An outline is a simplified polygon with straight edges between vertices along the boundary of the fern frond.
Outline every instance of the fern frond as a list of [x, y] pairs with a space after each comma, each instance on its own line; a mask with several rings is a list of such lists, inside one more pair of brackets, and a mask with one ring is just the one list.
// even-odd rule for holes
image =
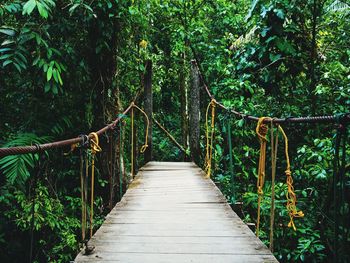
[[59, 136], [63, 134], [68, 129], [72, 128], [74, 126], [68, 117], [64, 117], [62, 118], [56, 122], [56, 124], [51, 128], [51, 132], [56, 136]]
[[326, 11], [331, 12], [339, 12], [350, 11], [350, 5], [344, 2], [345, 1], [336, 0], [328, 6], [326, 7]]
[[[12, 184], [16, 184], [23, 185], [30, 176], [30, 172], [34, 166], [38, 156], [30, 154], [22, 154], [18, 155], [12, 155], [6, 156], [0, 159], [0, 168], [2, 172], [6, 177], [8, 183], [14, 185]], [[45, 143], [49, 141], [51, 137], [47, 136], [39, 137], [32, 133], [19, 133], [15, 138], [1, 146], [5, 147], [26, 146], [36, 144], [41, 144]]]

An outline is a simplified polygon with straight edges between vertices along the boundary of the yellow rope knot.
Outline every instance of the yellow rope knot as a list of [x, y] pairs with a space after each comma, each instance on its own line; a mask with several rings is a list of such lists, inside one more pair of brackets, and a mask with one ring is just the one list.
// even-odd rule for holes
[[92, 154], [96, 154], [97, 152], [101, 152], [102, 150], [100, 146], [99, 145], [99, 138], [97, 134], [98, 133], [93, 132], [89, 134], [89, 138], [91, 135], [92, 137], [90, 141], [91, 145], [91, 152]]
[[131, 152], [131, 176], [134, 177], [134, 112], [133, 108], [135, 108], [141, 112], [144, 116], [146, 120], [147, 124], [145, 134], [145, 141], [144, 145], [140, 148], [140, 152], [143, 153], [145, 152], [148, 146], [147, 141], [148, 143], [149, 122], [150, 124], [149, 118], [146, 113], [145, 111], [144, 111], [133, 102], [131, 104]]
[[216, 101], [215, 99], [211, 99], [210, 104], [212, 107], [216, 107], [217, 102]]
[[[206, 148], [205, 167], [206, 177], [210, 179], [211, 174], [212, 158], [213, 154], [212, 153], [214, 137], [215, 123], [215, 108], [217, 103], [215, 99], [212, 99], [208, 105], [206, 111]], [[209, 119], [209, 111], [211, 108], [211, 124], [209, 129], [209, 127], [208, 123]], [[209, 139], [209, 132], [211, 133]]]
[[[261, 203], [263, 196], [263, 189], [265, 177], [266, 148], [267, 139], [266, 135], [268, 131], [268, 126], [263, 123], [270, 119], [271, 124], [271, 128], [272, 158], [272, 180], [274, 181], [274, 177], [276, 166], [277, 152], [278, 134], [277, 134], [275, 140], [273, 134], [273, 119], [266, 117], [259, 118], [256, 130], [260, 143], [260, 152], [258, 172], [257, 185], [258, 201], [257, 222], [256, 235], [259, 236], [260, 215]], [[293, 227], [294, 231], [296, 229], [293, 218], [298, 217], [303, 217], [304, 215], [303, 211], [298, 211], [296, 207], [296, 196], [294, 191], [292, 174], [290, 166], [290, 160], [288, 150], [288, 139], [283, 129], [280, 125], [277, 125], [279, 131], [283, 136], [285, 144], [285, 154], [287, 166], [285, 171], [286, 179], [286, 183], [288, 187], [286, 195], [287, 201], [286, 207], [290, 218], [290, 222], [288, 223], [288, 227]], [[273, 229], [270, 233], [270, 243], [273, 239]], [[273, 218], [270, 223], [271, 229], [273, 226]], [[275, 197], [271, 196], [272, 200]], [[273, 211], [272, 211], [271, 215], [273, 215]], [[274, 189], [272, 190], [274, 193]]]
[[260, 216], [261, 204], [263, 196], [263, 189], [265, 177], [266, 154], [266, 146], [267, 140], [266, 136], [268, 131], [268, 126], [263, 122], [266, 120], [271, 120], [271, 118], [267, 117], [261, 117], [258, 121], [256, 128], [256, 133], [258, 136], [260, 144], [260, 151], [259, 162], [258, 171], [257, 186], [258, 200], [257, 219], [256, 236], [259, 236]]
[[[148, 142], [149, 123], [149, 118], [145, 111], [143, 110], [139, 107], [133, 102], [132, 103], [132, 107], [136, 108], [137, 109], [143, 114], [146, 119], [147, 127], [146, 125], [145, 141], [144, 145], [140, 148], [140, 152], [143, 153], [145, 152], [148, 146], [147, 142]], [[132, 114], [132, 123], [133, 121], [134, 116]]]
[[145, 152], [148, 146], [146, 143], [145, 145], [144, 145], [140, 148], [140, 152], [143, 153]]
[[97, 152], [101, 152], [102, 150], [100, 146], [99, 145], [99, 138], [97, 133], [93, 132], [89, 134], [89, 139], [92, 135], [92, 137], [90, 140], [91, 161], [91, 193], [90, 212], [90, 238], [91, 238], [93, 233], [93, 229], [94, 205], [94, 189], [95, 165], [95, 156]]
[[297, 211], [296, 204], [296, 195], [294, 191], [293, 181], [292, 174], [290, 167], [290, 160], [288, 150], [288, 139], [282, 127], [279, 125], [278, 127], [280, 132], [282, 133], [285, 143], [285, 153], [287, 165], [287, 167], [285, 171], [287, 188], [288, 188], [286, 193], [287, 203], [286, 207], [290, 217], [290, 222], [288, 223], [288, 227], [292, 227], [296, 232], [296, 227], [294, 223], [294, 218], [297, 217], [303, 217], [304, 213], [301, 211]]

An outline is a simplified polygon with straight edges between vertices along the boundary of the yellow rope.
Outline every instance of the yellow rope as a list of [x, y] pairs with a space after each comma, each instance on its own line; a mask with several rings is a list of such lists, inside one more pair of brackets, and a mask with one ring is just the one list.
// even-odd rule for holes
[[[80, 162], [81, 160], [80, 166], [80, 170], [81, 188], [81, 192], [82, 212], [82, 216], [81, 220], [82, 228], [82, 242], [85, 242], [86, 237], [87, 219], [87, 204], [88, 192], [87, 194], [88, 188], [87, 181], [89, 173], [88, 152], [84, 150], [85, 145], [85, 141], [83, 139], [83, 143], [79, 146], [82, 147], [81, 151]], [[84, 171], [85, 168], [85, 173]]]
[[143, 153], [144, 153], [148, 146], [148, 141], [149, 125], [149, 118], [146, 113], [145, 111], [144, 111], [139, 107], [135, 104], [133, 104], [133, 108], [134, 107], [137, 109], [145, 116], [147, 125], [146, 126], [145, 140], [145, 144], [141, 147], [140, 152]]
[[270, 242], [269, 247], [271, 252], [273, 252], [274, 248], [273, 244], [274, 228], [275, 207], [275, 183], [276, 167], [277, 159], [278, 139], [278, 129], [276, 134], [274, 137], [274, 128], [273, 119], [271, 119], [270, 129], [271, 147], [271, 198], [270, 219]]
[[90, 221], [90, 238], [92, 237], [93, 231], [93, 215], [94, 209], [93, 211], [94, 201], [94, 182], [95, 162], [95, 157], [96, 153], [101, 151], [102, 150], [99, 145], [99, 139], [97, 133], [93, 132], [89, 134], [89, 138], [91, 135], [92, 137], [90, 141], [91, 147], [90, 149], [91, 153], [91, 194]]
[[279, 130], [282, 134], [284, 139], [285, 145], [285, 153], [287, 165], [285, 173], [287, 178], [286, 177], [286, 181], [288, 188], [286, 195], [287, 199], [287, 208], [290, 218], [290, 222], [288, 223], [288, 227], [293, 227], [294, 231], [296, 229], [293, 218], [298, 217], [303, 217], [304, 213], [301, 211], [297, 211], [296, 204], [296, 196], [294, 192], [293, 182], [291, 170], [290, 166], [290, 162], [288, 150], [288, 139], [282, 127], [278, 126]]
[[140, 152], [143, 153], [145, 152], [148, 146], [147, 141], [148, 143], [149, 126], [149, 122], [150, 124], [149, 118], [144, 110], [143, 110], [139, 107], [133, 102], [132, 101], [131, 116], [131, 159], [131, 175], [133, 178], [134, 174], [134, 110], [132, 109], [136, 108], [138, 110], [145, 116], [147, 125], [146, 126], [145, 138], [145, 142], [143, 146], [140, 148]]
[[[212, 157], [213, 147], [214, 134], [215, 122], [215, 114], [216, 100], [212, 99], [208, 105], [206, 111], [206, 149], [205, 166], [205, 170], [207, 178], [210, 178], [211, 174]], [[208, 122], [209, 116], [209, 110], [211, 107], [211, 125], [209, 130], [209, 128]], [[209, 137], [209, 131], [211, 132], [210, 136], [210, 140]]]
[[261, 117], [258, 121], [256, 128], [256, 132], [258, 136], [260, 143], [260, 151], [259, 162], [258, 171], [257, 186], [258, 200], [257, 219], [256, 236], [259, 236], [260, 218], [261, 203], [263, 195], [263, 187], [265, 178], [266, 154], [266, 146], [267, 140], [266, 135], [268, 131], [268, 126], [263, 122], [268, 119], [270, 120], [270, 118], [266, 117]]

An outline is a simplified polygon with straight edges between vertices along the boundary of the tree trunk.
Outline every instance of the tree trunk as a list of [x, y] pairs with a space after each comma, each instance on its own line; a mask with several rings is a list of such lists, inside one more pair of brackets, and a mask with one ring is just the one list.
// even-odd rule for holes
[[[184, 51], [183, 53], [183, 64], [180, 69], [179, 81], [180, 87], [180, 91], [181, 97], [180, 95], [181, 111], [181, 122], [182, 140], [182, 144], [185, 149], [185, 151], [188, 147], [188, 104], [187, 95], [186, 74], [186, 56]], [[184, 161], [188, 161], [188, 156], [185, 154], [183, 154], [183, 159]]]
[[312, 114], [315, 114], [315, 105], [316, 105], [315, 101], [316, 97], [315, 97], [314, 93], [316, 86], [316, 76], [315, 69], [317, 62], [317, 45], [316, 41], [317, 35], [317, 21], [319, 14], [319, 7], [317, 3], [318, 0], [314, 0], [313, 2], [312, 13], [312, 37], [311, 41], [310, 60], [310, 83], [309, 90], [308, 92], [310, 97]]
[[195, 163], [199, 165], [200, 150], [200, 146], [199, 142], [200, 138], [200, 88], [199, 84], [200, 84], [199, 74], [196, 66], [195, 61], [191, 61], [191, 78], [192, 84], [191, 86], [189, 110], [190, 142], [191, 158]]

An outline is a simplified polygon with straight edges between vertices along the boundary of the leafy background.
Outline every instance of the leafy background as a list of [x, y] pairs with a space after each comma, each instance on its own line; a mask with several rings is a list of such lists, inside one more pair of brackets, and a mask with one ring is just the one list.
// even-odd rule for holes
[[[205, 78], [215, 96], [228, 106], [251, 115], [287, 117], [329, 114], [348, 112], [350, 103], [349, 40], [349, 20], [350, 4], [345, 1], [311, 0], [197, 1], [168, 1], [152, 0], [144, 1], [100, 0], [91, 2], [78, 0], [3, 0], [0, 5], [0, 142], [2, 147], [32, 144], [73, 137], [83, 132], [96, 130], [115, 118], [142, 89], [145, 60], [151, 59], [153, 63], [154, 112], [157, 118], [185, 146], [186, 140], [180, 127], [185, 128], [182, 118], [184, 98], [180, 96], [190, 92], [190, 59], [197, 58]], [[305, 212], [305, 218], [296, 220], [297, 232], [287, 227], [288, 217], [286, 210], [283, 147], [279, 149], [276, 194], [275, 255], [280, 261], [331, 262], [338, 248], [334, 247], [333, 220], [334, 205], [331, 196], [334, 125], [286, 124], [284, 128], [289, 136], [293, 175], [299, 208]], [[35, 259], [39, 262], [69, 262], [78, 250], [80, 230], [79, 157], [76, 153], [64, 155], [69, 149], [47, 152], [36, 192], [37, 202], [35, 209]], [[254, 124], [219, 112], [216, 127], [214, 162], [214, 179], [245, 222], [250, 223], [256, 221], [256, 176], [259, 144], [254, 131]], [[0, 160], [0, 210], [0, 258], [2, 262], [22, 262], [27, 259], [31, 213], [31, 188], [37, 155], [6, 156]], [[96, 206], [98, 227], [108, 210], [108, 173], [103, 161], [106, 156], [103, 152], [98, 158], [98, 180]], [[158, 129], [154, 128], [155, 160], [183, 160], [182, 154]], [[262, 213], [261, 238], [268, 245], [270, 191], [271, 185], [267, 177]], [[228, 166], [227, 121], [232, 125], [234, 171], [232, 184]], [[129, 163], [128, 134], [129, 120], [125, 119], [124, 151], [126, 171]], [[209, 101], [204, 92], [201, 96], [202, 117]], [[349, 204], [345, 203], [342, 210], [343, 216], [349, 216]], [[349, 226], [340, 234], [349, 240]], [[349, 196], [349, 174], [346, 175], [346, 192]], [[107, 147], [107, 138], [102, 137], [102, 148]], [[204, 129], [201, 135], [201, 145], [204, 151]], [[143, 127], [138, 130], [142, 142]], [[142, 127], [142, 120], [139, 116], [138, 123]]]

